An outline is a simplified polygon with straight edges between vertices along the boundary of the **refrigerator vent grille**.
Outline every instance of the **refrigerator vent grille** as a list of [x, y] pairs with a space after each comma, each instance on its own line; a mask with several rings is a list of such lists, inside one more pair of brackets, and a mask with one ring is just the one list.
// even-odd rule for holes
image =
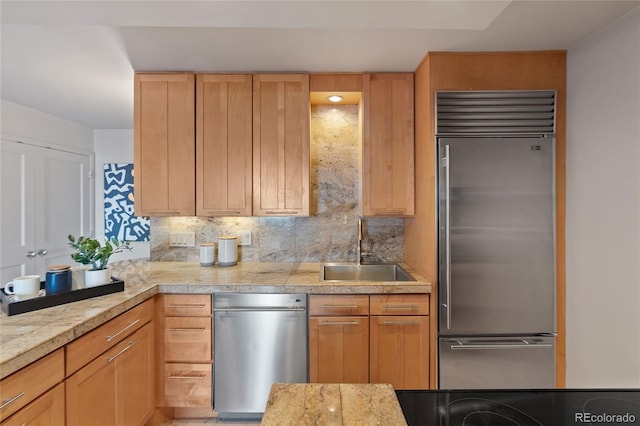
[[436, 92], [436, 109], [437, 135], [457, 135], [464, 134], [468, 135], [497, 134], [551, 134], [555, 132], [555, 91], [477, 91], [455, 92]]

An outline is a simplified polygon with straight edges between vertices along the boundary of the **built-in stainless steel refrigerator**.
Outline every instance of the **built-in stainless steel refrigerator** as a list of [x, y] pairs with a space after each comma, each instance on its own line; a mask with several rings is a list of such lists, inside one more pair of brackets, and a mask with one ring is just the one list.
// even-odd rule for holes
[[555, 265], [555, 93], [551, 91], [506, 92], [440, 92], [436, 94], [438, 171], [439, 343], [439, 388], [444, 389], [477, 389], [554, 388], [555, 384], [556, 290]]

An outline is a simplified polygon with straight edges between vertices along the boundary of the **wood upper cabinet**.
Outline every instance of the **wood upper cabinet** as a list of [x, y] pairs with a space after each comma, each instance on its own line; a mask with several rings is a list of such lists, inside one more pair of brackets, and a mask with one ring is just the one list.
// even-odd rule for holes
[[366, 216], [414, 216], [414, 199], [415, 175], [414, 166], [414, 82], [412, 73], [363, 74], [363, 142], [361, 172], [362, 177], [361, 200], [362, 214]]
[[390, 383], [396, 389], [427, 389], [429, 385], [429, 295], [371, 295], [370, 337], [370, 383]]
[[255, 74], [253, 80], [253, 216], [309, 216], [309, 144], [310, 138], [309, 117], [310, 113], [309, 94], [309, 74]]
[[196, 216], [252, 216], [252, 75], [198, 74], [196, 84]]
[[134, 178], [135, 212], [137, 216], [174, 216], [183, 215], [194, 216], [195, 210], [195, 76], [191, 73], [136, 73], [134, 77], [134, 152], [135, 174]]
[[369, 297], [365, 295], [312, 295], [309, 299], [309, 378], [311, 383], [369, 383]]

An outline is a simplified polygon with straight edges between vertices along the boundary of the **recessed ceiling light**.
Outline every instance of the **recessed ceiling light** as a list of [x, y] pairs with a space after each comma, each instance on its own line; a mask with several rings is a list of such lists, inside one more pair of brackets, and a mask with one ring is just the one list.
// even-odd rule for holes
[[326, 98], [331, 102], [335, 102], [335, 103], [339, 102], [343, 100], [343, 96], [333, 95]]

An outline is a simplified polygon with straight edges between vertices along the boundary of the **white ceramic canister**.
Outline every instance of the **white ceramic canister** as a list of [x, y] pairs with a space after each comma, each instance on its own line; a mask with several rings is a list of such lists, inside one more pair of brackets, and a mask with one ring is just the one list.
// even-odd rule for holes
[[237, 264], [238, 257], [237, 244], [237, 236], [223, 236], [218, 238], [218, 261], [220, 266], [232, 266]]
[[202, 243], [200, 246], [200, 266], [213, 266], [215, 262], [215, 243]]

